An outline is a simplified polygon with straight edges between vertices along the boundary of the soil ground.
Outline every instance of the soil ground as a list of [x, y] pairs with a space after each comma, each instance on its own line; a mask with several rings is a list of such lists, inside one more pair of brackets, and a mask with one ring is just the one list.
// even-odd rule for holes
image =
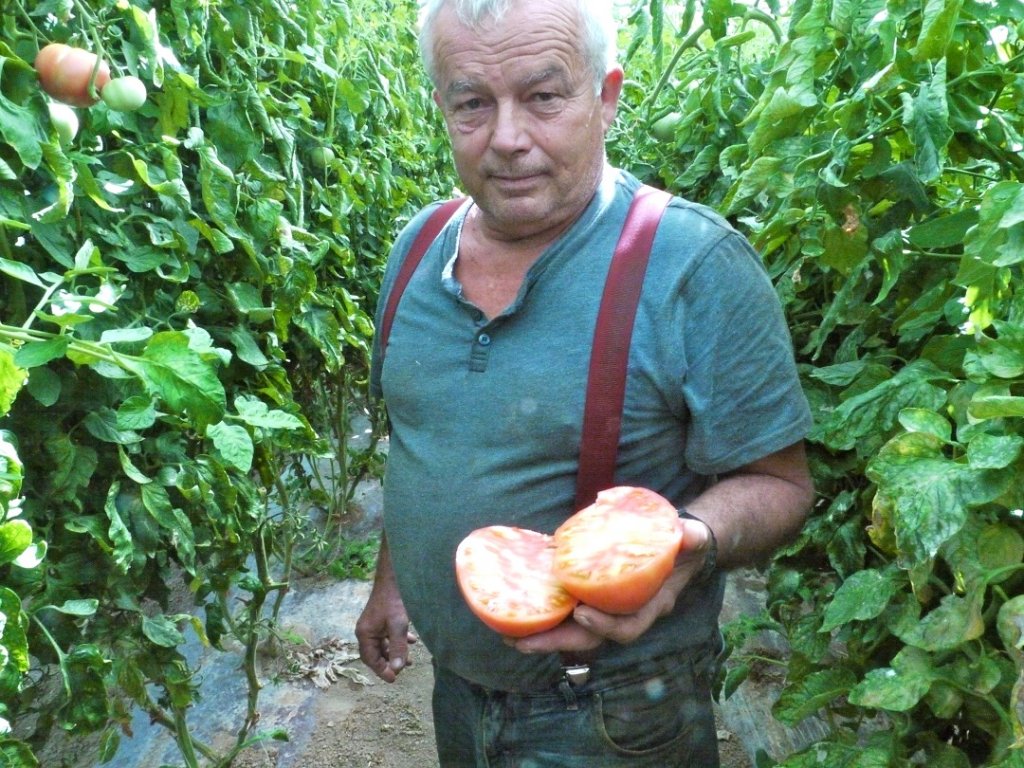
[[[423, 645], [414, 645], [411, 651], [412, 665], [404, 670], [395, 684], [366, 680], [369, 684], [342, 678], [311, 697], [309, 702], [316, 712], [310, 733], [299, 754], [274, 742], [252, 748], [236, 762], [237, 768], [429, 768], [437, 766], [430, 708], [432, 673], [429, 656]], [[742, 744], [728, 731], [721, 727], [719, 734], [723, 768], [751, 768], [752, 764]], [[285, 684], [316, 687], [309, 681], [293, 681]], [[350, 668], [365, 671], [359, 662], [354, 662]]]

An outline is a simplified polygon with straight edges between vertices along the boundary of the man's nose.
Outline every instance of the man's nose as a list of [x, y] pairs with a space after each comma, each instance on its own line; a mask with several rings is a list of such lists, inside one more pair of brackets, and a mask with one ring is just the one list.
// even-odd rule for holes
[[491, 140], [492, 147], [497, 151], [505, 153], [520, 151], [528, 148], [530, 140], [528, 128], [528, 116], [519, 104], [511, 102], [500, 102], [495, 111]]

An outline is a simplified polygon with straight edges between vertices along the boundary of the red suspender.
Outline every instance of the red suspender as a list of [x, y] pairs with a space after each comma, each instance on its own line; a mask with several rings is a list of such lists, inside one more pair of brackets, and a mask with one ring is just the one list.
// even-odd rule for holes
[[[645, 185], [636, 192], [623, 226], [608, 272], [594, 333], [584, 410], [577, 481], [576, 508], [582, 508], [593, 501], [598, 491], [613, 485], [625, 392], [628, 357], [634, 318], [655, 233], [662, 214], [671, 199], [670, 194]], [[464, 200], [454, 199], [443, 204], [432, 213], [417, 235], [401, 267], [388, 297], [380, 328], [380, 354], [384, 355], [399, 300], [412, 275], [431, 244]]]
[[385, 352], [398, 303], [408, 283], [427, 250], [445, 225], [462, 204], [465, 198], [456, 198], [441, 204], [428, 218], [417, 234], [404, 261], [399, 270], [395, 283], [390, 292], [379, 330], [380, 343], [379, 348], [382, 357]]
[[613, 485], [625, 392], [628, 357], [635, 314], [655, 233], [663, 211], [671, 199], [670, 194], [645, 185], [637, 191], [628, 213], [611, 262], [606, 280], [593, 340], [582, 428], [575, 509], [580, 509], [594, 501], [597, 492]]

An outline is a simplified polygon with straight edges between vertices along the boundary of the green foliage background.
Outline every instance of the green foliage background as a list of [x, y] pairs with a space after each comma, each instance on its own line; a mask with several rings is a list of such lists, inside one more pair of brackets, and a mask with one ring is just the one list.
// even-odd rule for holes
[[[196, 3], [3, 0], [0, 5], [0, 391], [3, 526], [0, 553], [2, 568], [3, 656], [0, 660], [0, 715], [32, 726], [0, 741], [4, 764], [35, 765], [32, 750], [56, 727], [81, 735], [100, 731], [100, 760], [114, 753], [133, 704], [175, 732], [185, 765], [224, 764], [254, 739], [282, 734], [258, 732], [256, 645], [274, 637], [273, 616], [295, 567], [321, 571], [344, 544], [329, 535], [358, 479], [379, 469], [379, 455], [346, 448], [351, 419], [366, 415], [365, 382], [379, 272], [397, 226], [427, 201], [451, 192], [445, 144], [417, 63], [413, 4], [330, 0]], [[116, 74], [137, 74], [151, 91], [147, 104], [135, 113], [115, 113], [102, 104], [78, 111], [82, 130], [67, 147], [59, 142], [31, 64], [43, 43], [60, 41], [102, 51]], [[221, 755], [192, 738], [187, 717], [200, 685], [182, 652], [188, 636], [217, 647], [230, 635], [245, 644], [250, 713], [232, 749]], [[312, 507], [324, 510], [322, 528], [310, 527]], [[40, 691], [56, 688], [49, 705], [39, 706]], [[184, 590], [195, 606], [171, 599]]]
[[[380, 469], [376, 452], [345, 447], [351, 419], [366, 414], [365, 375], [380, 268], [392, 236], [418, 206], [451, 192], [447, 147], [415, 56], [413, 3], [376, 0], [135, 1], [0, 0], [0, 613], [0, 714], [20, 728], [0, 738], [5, 765], [35, 766], [34, 750], [52, 729], [101, 734], [98, 761], [114, 753], [133, 704], [175, 732], [185, 765], [227, 765], [251, 741], [280, 735], [258, 731], [255, 647], [273, 634], [276, 607], [295, 568], [317, 568], [347, 548], [329, 534], [358, 479]], [[731, 625], [726, 695], [756, 666], [743, 641], [764, 628], [783, 634], [792, 650], [776, 715], [785, 724], [820, 715], [832, 726], [830, 737], [792, 756], [761, 756], [763, 766], [1023, 766], [1024, 723], [1024, 487], [1024, 301], [1019, 290], [1024, 252], [1024, 32], [1018, 0], [799, 0], [792, 4], [637, 0], [624, 4], [627, 84], [609, 155], [646, 180], [719, 208], [761, 249], [788, 316], [817, 424], [810, 443], [820, 502], [802, 537], [773, 564], [765, 615]], [[152, 95], [138, 113], [78, 110], [83, 127], [72, 144], [61, 146], [30, 64], [37, 50], [52, 39], [103, 50], [116, 73], [141, 76]], [[181, 650], [190, 635], [217, 646], [230, 635], [245, 645], [250, 715], [227, 754], [193, 739], [187, 716], [199, 685]], [[183, 585], [196, 604], [184, 613], [171, 598]], [[326, 523], [310, 525], [312, 508], [327, 510]]]

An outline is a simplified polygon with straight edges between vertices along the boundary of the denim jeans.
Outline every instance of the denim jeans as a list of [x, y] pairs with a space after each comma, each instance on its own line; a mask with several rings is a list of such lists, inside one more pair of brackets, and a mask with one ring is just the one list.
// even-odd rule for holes
[[550, 690], [526, 694], [491, 690], [471, 683], [435, 664], [434, 717], [440, 768], [718, 768], [719, 760], [710, 686], [714, 674], [715, 656], [712, 648], [703, 653], [672, 656], [646, 662], [631, 669], [605, 673], [596, 664], [588, 681], [574, 685], [564, 680]]

